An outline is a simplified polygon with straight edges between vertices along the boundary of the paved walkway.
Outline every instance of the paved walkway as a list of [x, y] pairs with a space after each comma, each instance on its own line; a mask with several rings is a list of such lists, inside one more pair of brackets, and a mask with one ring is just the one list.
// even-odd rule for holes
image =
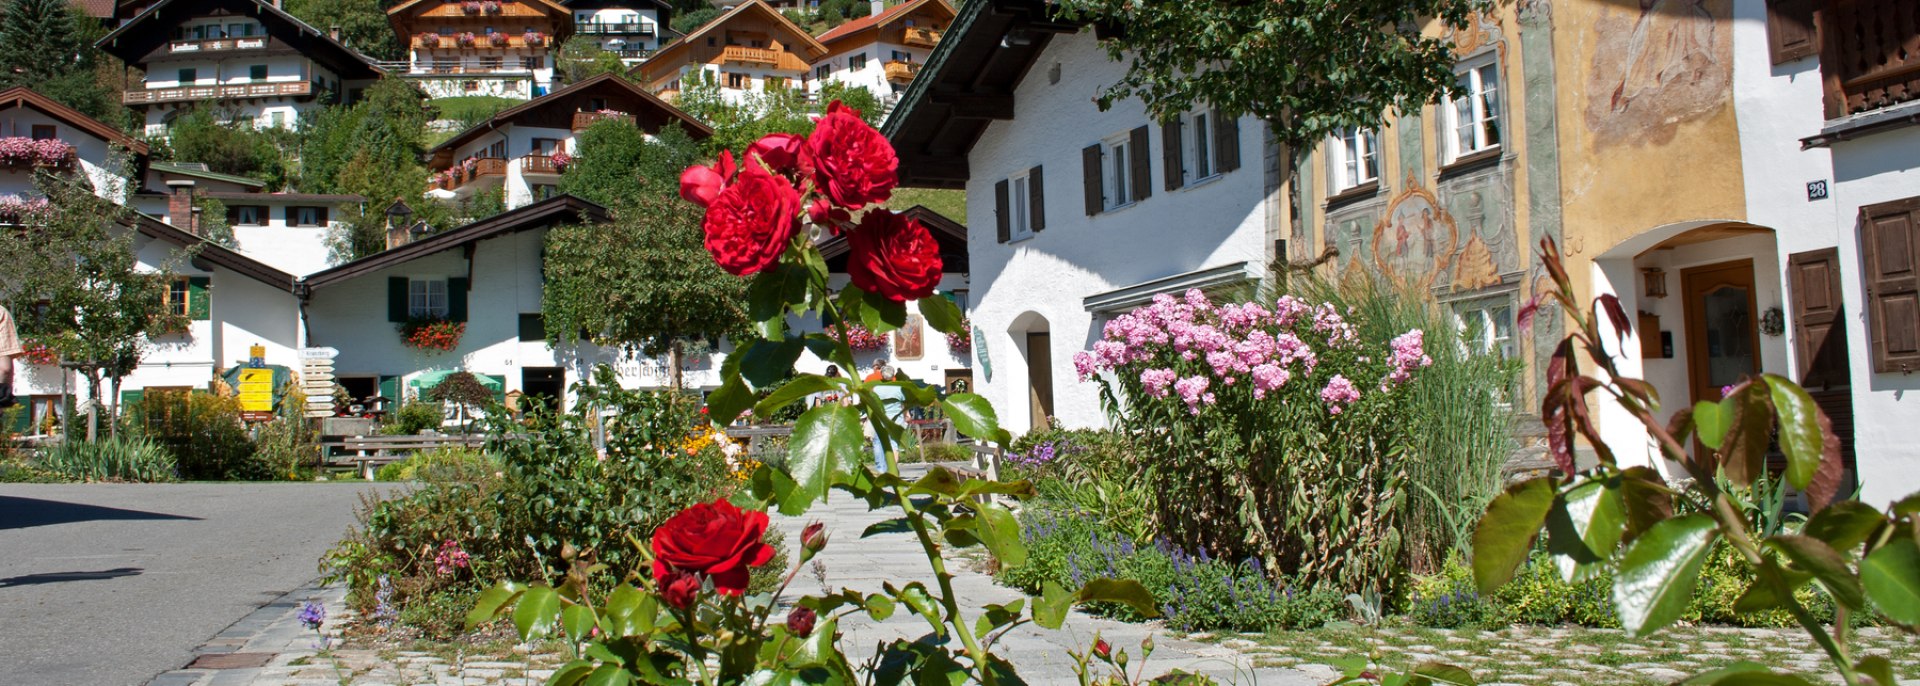
[[352, 509], [368, 486], [334, 483], [196, 484], [0, 484], [0, 628], [0, 684], [114, 686], [145, 683], [157, 674], [186, 665], [207, 637], [315, 577], [317, 558], [339, 538], [353, 520]]

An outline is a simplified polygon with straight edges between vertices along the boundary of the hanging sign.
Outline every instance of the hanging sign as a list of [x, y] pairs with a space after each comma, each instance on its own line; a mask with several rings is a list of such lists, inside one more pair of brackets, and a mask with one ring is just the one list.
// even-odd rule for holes
[[973, 347], [977, 361], [982, 371], [984, 380], [988, 382], [992, 381], [992, 368], [987, 347], [987, 341], [984, 332], [980, 327], [976, 326], [972, 330], [973, 340]]
[[269, 368], [244, 368], [239, 371], [239, 382], [236, 388], [238, 401], [241, 407], [242, 419], [248, 421], [268, 421], [272, 419], [274, 406], [274, 370]]

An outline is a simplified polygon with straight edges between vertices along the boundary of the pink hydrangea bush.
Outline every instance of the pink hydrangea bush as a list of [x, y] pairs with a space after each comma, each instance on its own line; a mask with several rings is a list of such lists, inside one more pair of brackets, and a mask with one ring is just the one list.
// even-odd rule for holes
[[57, 139], [36, 139], [14, 136], [16, 137], [0, 137], [0, 165], [22, 167], [63, 165], [71, 159], [75, 152], [73, 145]]

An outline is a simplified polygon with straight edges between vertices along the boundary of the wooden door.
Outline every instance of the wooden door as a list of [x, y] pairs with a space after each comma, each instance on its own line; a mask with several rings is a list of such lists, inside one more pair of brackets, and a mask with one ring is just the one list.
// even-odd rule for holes
[[1744, 260], [1687, 269], [1682, 272], [1686, 325], [1686, 341], [1690, 388], [1693, 401], [1719, 401], [1723, 389], [1760, 372], [1754, 278], [1752, 261]]
[[1835, 435], [1840, 439], [1842, 456], [1848, 469], [1852, 470], [1854, 460], [1850, 356], [1845, 333], [1846, 321], [1841, 292], [1841, 271], [1837, 249], [1828, 248], [1789, 255], [1788, 280], [1791, 324], [1796, 361], [1797, 381], [1810, 393], [1816, 404], [1831, 420]]
[[1040, 430], [1050, 426], [1050, 419], [1053, 415], [1053, 393], [1051, 373], [1052, 369], [1050, 342], [1050, 334], [1046, 332], [1030, 332], [1026, 334], [1030, 405], [1032, 430]]

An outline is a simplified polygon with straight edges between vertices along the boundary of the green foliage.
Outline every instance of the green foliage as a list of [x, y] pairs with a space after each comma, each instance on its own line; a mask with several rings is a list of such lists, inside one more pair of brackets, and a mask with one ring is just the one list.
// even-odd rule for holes
[[88, 481], [163, 482], [177, 480], [176, 460], [162, 446], [142, 438], [112, 438], [90, 443], [76, 440], [65, 441], [45, 449], [38, 458], [38, 467], [68, 479]]
[[675, 104], [684, 111], [713, 128], [715, 134], [706, 142], [711, 151], [732, 150], [738, 155], [754, 142], [768, 134], [777, 133], [805, 134], [813, 130], [812, 115], [818, 113], [820, 107], [807, 103], [800, 91], [792, 89], [777, 89], [732, 96], [723, 94], [717, 83], [690, 77], [685, 83]]
[[[863, 119], [871, 126], [877, 127], [885, 117], [884, 105], [878, 97], [864, 86], [852, 85], [837, 81], [830, 81], [823, 86], [820, 102], [829, 104], [836, 101], [861, 112]], [[902, 208], [910, 205], [900, 204]]]
[[964, 190], [951, 189], [901, 188], [895, 188], [890, 204], [899, 207], [923, 206], [959, 223], [965, 225], [967, 214], [966, 194]]
[[415, 453], [405, 460], [384, 465], [376, 473], [376, 481], [408, 481], [419, 480], [434, 483], [447, 483], [452, 482], [475, 483], [489, 478], [501, 469], [501, 465], [485, 452], [469, 448], [448, 446], [429, 451]]
[[561, 80], [566, 83], [575, 83], [603, 73], [624, 74], [627, 68], [617, 54], [601, 48], [595, 40], [582, 36], [574, 36], [561, 45], [556, 58], [556, 67]]
[[427, 396], [434, 402], [479, 406], [491, 403], [495, 397], [493, 391], [478, 380], [471, 372], [461, 371], [448, 375], [428, 391]]
[[201, 392], [171, 391], [149, 391], [138, 401], [123, 408], [123, 422], [131, 435], [148, 439], [164, 448], [178, 465], [182, 478], [197, 480], [274, 480], [288, 476], [256, 457], [255, 446], [240, 419], [240, 408], [237, 399]]
[[910, 462], [915, 461], [929, 463], [972, 462], [974, 455], [970, 447], [942, 441], [920, 442], [908, 450], [908, 454], [903, 454], [903, 460]]
[[326, 238], [333, 260], [340, 263], [386, 249], [384, 210], [396, 199], [404, 199], [415, 212], [414, 221], [424, 221], [438, 229], [451, 228], [456, 217], [442, 204], [419, 200], [429, 175], [420, 162], [425, 150], [427, 117], [420, 92], [404, 79], [381, 79], [365, 90], [361, 100], [348, 107], [331, 107], [300, 120], [301, 188], [307, 192], [353, 194], [367, 198], [365, 205], [350, 203], [336, 208], [336, 230]]
[[130, 113], [120, 104], [117, 90], [108, 79], [119, 75], [118, 62], [91, 46], [104, 32], [98, 21], [85, 15], [78, 6], [61, 0], [12, 0], [0, 8], [0, 63], [8, 67], [0, 72], [0, 90], [23, 85], [106, 123], [125, 129], [128, 124]]
[[524, 100], [497, 96], [460, 96], [436, 98], [427, 103], [439, 112], [437, 118], [458, 122], [459, 128], [463, 130], [479, 124], [502, 110], [524, 103]]
[[281, 402], [273, 420], [258, 425], [255, 437], [256, 460], [268, 466], [270, 470], [281, 478], [300, 481], [319, 465], [320, 452], [317, 435], [311, 422], [304, 415], [306, 396], [299, 383], [290, 381], [284, 386]]
[[[665, 199], [678, 197], [679, 172], [703, 159], [703, 148], [677, 122], [663, 128], [651, 139], [635, 125], [623, 119], [610, 118], [598, 121], [579, 134], [575, 158], [561, 178], [560, 191], [609, 207], [618, 207], [639, 195]], [[684, 206], [680, 213], [693, 214], [692, 206]]]
[[720, 16], [724, 12], [720, 8], [709, 6], [704, 6], [675, 15], [671, 23], [674, 31], [681, 34], [687, 34], [708, 22]]
[[217, 199], [209, 198], [197, 198], [194, 204], [200, 212], [199, 231], [210, 243], [231, 249], [236, 248], [238, 244], [232, 229], [227, 219], [227, 209], [224, 203]]
[[1130, 0], [1068, 0], [1059, 4], [1066, 16], [1126, 28], [1105, 44], [1112, 58], [1129, 66], [1125, 77], [1101, 90], [1098, 101], [1104, 108], [1121, 99], [1141, 97], [1155, 116], [1167, 117], [1208, 105], [1235, 115], [1250, 113], [1265, 120], [1282, 143], [1311, 145], [1341, 126], [1380, 127], [1388, 109], [1416, 112], [1452, 87], [1455, 81], [1453, 42], [1437, 34], [1423, 35], [1421, 29], [1434, 21], [1465, 31], [1473, 13], [1492, 6], [1484, 0], [1285, 0], [1278, 2], [1237, 3], [1191, 0], [1141, 3]]
[[202, 103], [181, 112], [169, 122], [167, 148], [174, 162], [205, 164], [211, 171], [257, 179], [265, 182], [269, 190], [284, 188], [293, 180], [293, 174], [286, 164], [278, 139], [279, 129], [257, 129], [251, 120], [222, 118], [218, 113], [218, 106], [211, 103]]
[[383, 0], [287, 0], [284, 6], [285, 10], [323, 32], [339, 26], [343, 43], [377, 60], [400, 60], [406, 57], [405, 47], [401, 44], [387, 18], [385, 10], [389, 4]]
[[381, 433], [388, 435], [418, 435], [430, 430], [440, 430], [445, 420], [444, 408], [438, 403], [418, 400], [412, 400], [399, 405], [397, 409], [389, 413], [386, 422], [381, 428]]

